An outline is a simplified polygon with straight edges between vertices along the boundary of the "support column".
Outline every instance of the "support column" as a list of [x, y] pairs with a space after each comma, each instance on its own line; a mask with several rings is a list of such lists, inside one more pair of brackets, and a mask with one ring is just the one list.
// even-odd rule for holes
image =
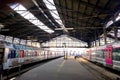
[[95, 48], [97, 46], [96, 39], [95, 41]]
[[91, 48], [92, 47], [91, 42], [86, 43], [88, 44], [88, 48]]
[[99, 37], [99, 46], [101, 46], [100, 39]]
[[95, 39], [94, 37], [95, 41], [95, 48], [97, 46], [96, 39], [96, 29], [95, 31], [95, 36], [94, 34]]
[[116, 26], [114, 26], [114, 32], [115, 38], [115, 42], [119, 41], [118, 40], [117, 36], [118, 30]]
[[2, 64], [0, 64], [0, 80], [2, 80], [2, 76], [3, 68]]
[[4, 48], [0, 48], [0, 80], [4, 80], [2, 79], [3, 69], [3, 62], [4, 58], [3, 60], [4, 56]]
[[106, 45], [107, 43], [107, 32], [105, 28], [104, 29], [104, 39]]
[[92, 47], [94, 47], [94, 42], [92, 42]]

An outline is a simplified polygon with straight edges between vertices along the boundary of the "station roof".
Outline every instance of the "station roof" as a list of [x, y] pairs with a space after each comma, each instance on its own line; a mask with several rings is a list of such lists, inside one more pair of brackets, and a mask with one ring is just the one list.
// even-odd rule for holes
[[[120, 7], [120, 1], [118, 0], [53, 0], [55, 1], [51, 0], [1, 0], [0, 3], [0, 25], [2, 29], [1, 28], [0, 34], [11, 36], [23, 39], [37, 39], [38, 42], [42, 42], [47, 41], [63, 34], [67, 34], [68, 35], [84, 41], [89, 42], [93, 41], [103, 34], [103, 28], [104, 28], [106, 23], [110, 20], [119, 9]], [[23, 14], [26, 12], [30, 12], [28, 13], [33, 14], [35, 18], [31, 18], [29, 19], [22, 16], [20, 11], [24, 12]], [[15, 10], [15, 8], [19, 5], [25, 6], [23, 7], [26, 9], [22, 10], [21, 9]], [[40, 23], [40, 24], [37, 25], [30, 21], [31, 19]], [[46, 32], [49, 31], [48, 28], [52, 30], [54, 32]], [[46, 29], [47, 29], [47, 31], [42, 29], [40, 26], [41, 26]], [[23, 16], [27, 16], [29, 14], [27, 14]], [[108, 29], [108, 31], [111, 31], [111, 29]], [[12, 7], [10, 6], [14, 6], [14, 8]]]

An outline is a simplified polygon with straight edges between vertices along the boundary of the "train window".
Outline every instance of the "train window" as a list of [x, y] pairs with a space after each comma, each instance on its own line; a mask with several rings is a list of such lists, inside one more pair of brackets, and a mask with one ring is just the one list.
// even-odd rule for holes
[[28, 51], [25, 51], [25, 57], [28, 57]]
[[96, 56], [102, 58], [104, 58], [104, 51], [103, 50], [99, 50], [95, 53], [97, 53]]
[[20, 59], [20, 50], [18, 50], [18, 56]]
[[11, 53], [11, 57], [12, 59], [14, 55], [12, 49], [11, 51], [10, 55]]
[[120, 61], [120, 49], [118, 48], [117, 48], [113, 50], [113, 60]]
[[15, 50], [16, 56], [17, 59], [19, 55], [18, 56], [18, 52], [19, 51]]
[[13, 58], [17, 57], [16, 56], [15, 50], [12, 51]]
[[7, 56], [9, 60], [11, 57], [11, 52], [12, 51], [8, 50], [8, 56]]
[[3, 52], [4, 50], [5, 49], [1, 49], [0, 47], [0, 52]]
[[114, 53], [113, 56], [113, 60], [120, 61], [120, 55], [117, 54], [119, 53]]

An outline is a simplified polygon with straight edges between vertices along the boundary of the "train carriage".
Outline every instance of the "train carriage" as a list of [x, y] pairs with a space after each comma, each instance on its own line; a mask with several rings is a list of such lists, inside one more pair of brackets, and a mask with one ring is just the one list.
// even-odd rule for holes
[[120, 42], [115, 42], [117, 43], [113, 43], [112, 48], [112, 57], [113, 69], [119, 70], [120, 72]]
[[3, 65], [3, 69], [7, 69], [11, 67], [12, 65], [13, 67], [13, 61], [12, 63], [13, 59], [12, 60], [13, 56], [13, 49], [14, 51], [13, 45], [9, 43], [5, 43], [5, 45], [3, 42], [1, 46], [0, 44], [0, 48], [4, 48], [4, 53], [3, 51], [4, 55]]
[[46, 49], [40, 50], [40, 48], [36, 47], [29, 46], [18, 44], [13, 44], [8, 42], [2, 41], [0, 41], [0, 58], [1, 58], [0, 60], [3, 65], [3, 70], [9, 69], [13, 68], [18, 67], [21, 65], [23, 65], [36, 62], [43, 60], [44, 60], [60, 56], [61, 55], [53, 54], [54, 51], [48, 50]]
[[94, 47], [89, 50], [91, 50], [89, 54], [90, 57], [89, 57], [92, 62], [96, 62], [96, 47]]
[[101, 47], [97, 47], [96, 52], [96, 62], [104, 65], [105, 66], [106, 65], [105, 60], [105, 55], [104, 57], [105, 49], [106, 46], [99, 46]]
[[102, 46], [96, 47], [96, 49], [94, 48], [87, 48], [86, 51], [82, 54], [82, 58], [83, 57], [93, 62], [96, 62], [101, 64], [107, 67], [120, 71], [120, 42], [116, 42]]

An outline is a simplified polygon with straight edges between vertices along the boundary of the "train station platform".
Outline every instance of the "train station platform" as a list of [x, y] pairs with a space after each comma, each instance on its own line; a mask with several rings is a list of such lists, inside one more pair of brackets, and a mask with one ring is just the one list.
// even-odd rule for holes
[[[14, 80], [98, 80], [98, 77], [94, 76], [96, 75], [94, 74], [89, 70], [85, 67], [84, 68], [83, 64], [80, 64], [79, 60], [77, 60], [73, 58], [69, 58], [66, 60], [63, 59], [65, 58], [58, 58], [60, 59], [53, 60], [33, 69], [15, 78], [17, 79]], [[105, 80], [101, 78], [101, 79], [99, 78], [99, 80]]]
[[47, 63], [43, 65], [33, 69], [27, 72], [16, 78], [16, 80], [98, 80], [93, 76], [95, 75], [93, 75], [88, 71], [80, 64], [79, 63], [79, 62], [72, 58], [67, 58], [69, 59], [65, 60], [62, 58], [58, 59], [57, 59]]

